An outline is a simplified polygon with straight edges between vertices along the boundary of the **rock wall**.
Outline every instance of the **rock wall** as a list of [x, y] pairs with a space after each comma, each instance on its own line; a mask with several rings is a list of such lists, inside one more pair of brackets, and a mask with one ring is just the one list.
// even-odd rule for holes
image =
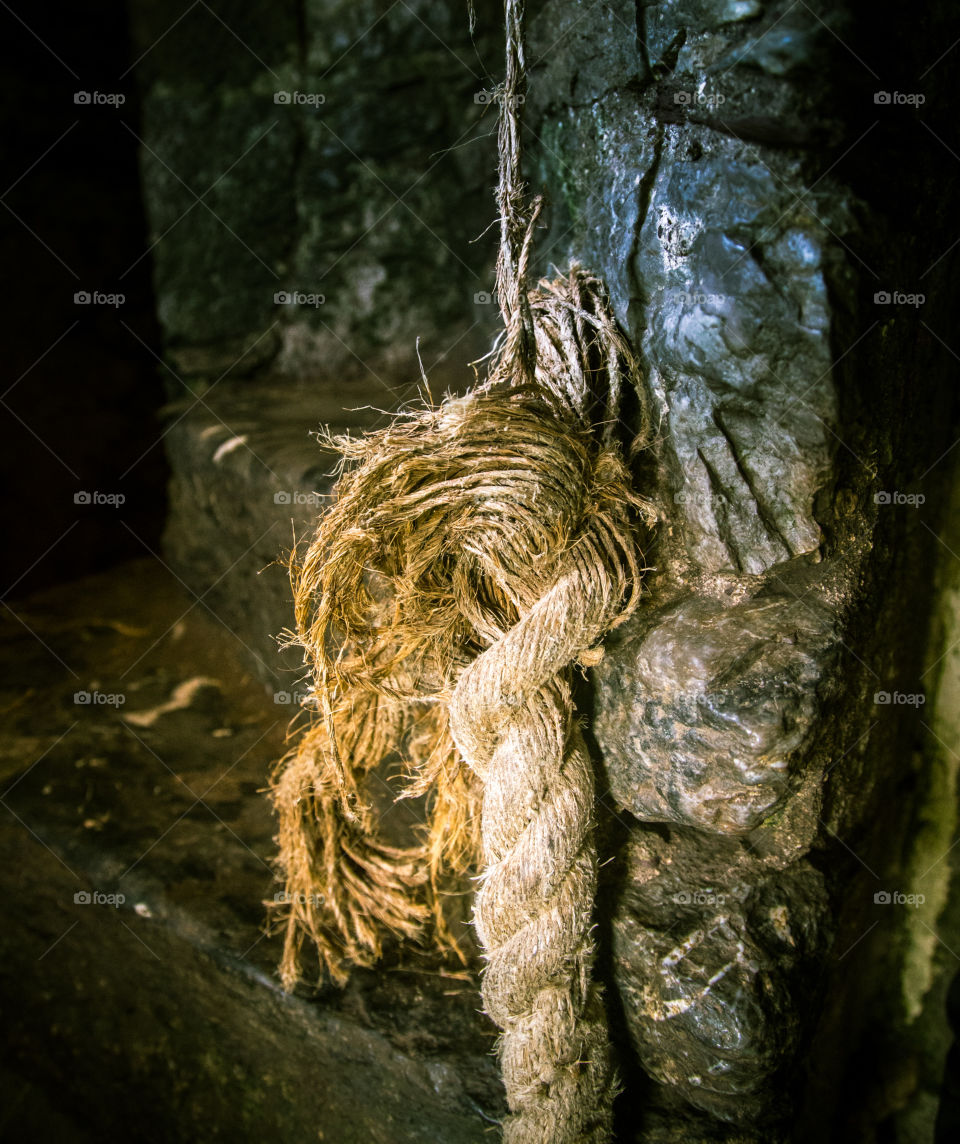
[[459, 363], [484, 351], [493, 324], [491, 246], [471, 243], [495, 218], [491, 198], [494, 118], [482, 56], [491, 57], [488, 38], [473, 44], [459, 3], [306, 0], [301, 3], [204, 5], [173, 24], [168, 5], [136, 0], [132, 9], [145, 143], [142, 162], [159, 309], [170, 364], [185, 381], [195, 385], [272, 370], [302, 383], [333, 375], [382, 379], [386, 402], [398, 381], [419, 378], [415, 339], [422, 337], [424, 363], [442, 372], [448, 352]]
[[[533, 23], [530, 136], [537, 181], [553, 191], [548, 249], [553, 262], [577, 257], [606, 277], [619, 318], [645, 356], [647, 402], [661, 411], [660, 430], [638, 470], [664, 511], [644, 607], [595, 672], [594, 731], [605, 763], [610, 811], [628, 817], [611, 882], [611, 962], [635, 1059], [657, 1083], [649, 1103], [671, 1111], [640, 1139], [673, 1139], [681, 1109], [700, 1110], [695, 1131], [712, 1139], [785, 1137], [802, 1109], [796, 1138], [867, 1139], [885, 1117], [929, 1117], [939, 1069], [921, 1081], [918, 1020], [929, 991], [942, 1003], [948, 965], [915, 945], [919, 916], [895, 896], [947, 898], [909, 853], [919, 823], [947, 814], [928, 860], [942, 865], [957, 801], [952, 768], [918, 713], [932, 682], [922, 657], [932, 610], [928, 574], [942, 554], [936, 539], [950, 480], [955, 408], [946, 349], [949, 246], [932, 227], [916, 234], [906, 201], [936, 217], [947, 152], [934, 135], [945, 130], [949, 70], [932, 68], [938, 15], [898, 58], [864, 9], [834, 4], [688, 2], [596, 5], [584, 11], [557, 0], [540, 5]], [[912, 959], [923, 962], [923, 986], [900, 987]], [[870, 1075], [868, 1100], [850, 1100], [851, 1079], [862, 1092]], [[943, 1010], [930, 1019], [942, 1039]], [[948, 648], [935, 640], [930, 664]], [[934, 934], [936, 909], [922, 923]]]

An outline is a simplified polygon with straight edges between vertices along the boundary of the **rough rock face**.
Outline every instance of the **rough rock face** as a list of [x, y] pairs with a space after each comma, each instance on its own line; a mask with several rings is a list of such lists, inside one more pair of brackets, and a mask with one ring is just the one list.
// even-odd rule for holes
[[[826, 96], [815, 105], [799, 78], [820, 58], [832, 59], [828, 32], [809, 9], [799, 16], [785, 4], [762, 7], [677, 3], [644, 8], [635, 32], [643, 49], [604, 61], [605, 88], [595, 91], [580, 77], [592, 64], [572, 46], [531, 82], [540, 116], [541, 178], [565, 191], [555, 208], [551, 257], [560, 260], [570, 252], [603, 270], [616, 308], [644, 352], [651, 394], [669, 424], [660, 483], [690, 561], [701, 572], [758, 574], [783, 560], [819, 549], [820, 530], [813, 516], [813, 496], [828, 480], [837, 401], [832, 377], [827, 269], [850, 226], [850, 190], [826, 177], [806, 199], [803, 152], [795, 148], [794, 120], [826, 132]], [[633, 3], [612, 4], [606, 18], [621, 47], [636, 19]], [[557, 3], [548, 5], [533, 26], [533, 55], [548, 54]], [[835, 302], [850, 304], [854, 283], [847, 272]], [[572, 70], [578, 77], [575, 102], [562, 95]]]
[[[783, 1092], [803, 1090], [793, 1064], [811, 1043], [820, 1001], [835, 1014], [849, 982], [830, 964], [871, 927], [868, 888], [849, 893], [850, 855], [876, 878], [900, 865], [883, 859], [868, 838], [880, 791], [895, 783], [911, 733], [906, 717], [882, 743], [872, 736], [891, 678], [916, 675], [923, 630], [909, 634], [889, 618], [891, 593], [912, 594], [869, 537], [886, 529], [874, 492], [934, 466], [949, 441], [933, 414], [927, 447], [889, 423], [918, 337], [917, 309], [881, 326], [889, 293], [865, 305], [865, 291], [925, 273], [940, 259], [935, 240], [900, 261], [887, 248], [898, 227], [872, 180], [878, 157], [862, 140], [876, 127], [887, 145], [902, 146], [908, 124], [866, 118], [910, 67], [901, 60], [880, 75], [858, 53], [881, 65], [858, 11], [844, 6], [676, 1], [649, 6], [615, 2], [581, 11], [561, 0], [547, 0], [532, 23], [530, 133], [538, 183], [553, 192], [548, 257], [559, 264], [576, 257], [606, 278], [617, 313], [646, 360], [646, 403], [660, 412], [659, 432], [638, 465], [638, 478], [660, 503], [663, 523], [649, 562], [649, 598], [595, 671], [594, 732], [604, 759], [610, 807], [633, 816], [614, 877], [613, 965], [627, 1029], [643, 1069], [660, 1083], [674, 1119], [649, 1123], [644, 1140], [674, 1139], [677, 1101], [709, 1113], [718, 1139], [734, 1124], [752, 1140], [789, 1135]], [[839, 1090], [821, 1082], [807, 1108], [806, 1131], [821, 1134]], [[901, 559], [930, 564], [929, 541], [900, 514]], [[896, 954], [859, 965], [878, 994], [886, 973], [900, 973]], [[917, 187], [932, 192], [940, 155], [924, 155], [913, 172]], [[911, 830], [909, 807], [891, 814], [887, 797], [883, 821], [899, 838]], [[926, 503], [936, 505], [946, 473], [933, 474]], [[869, 780], [849, 764], [866, 750], [872, 762]], [[836, 1060], [859, 1036], [850, 1024]], [[880, 476], [877, 453], [895, 462]]]
[[819, 711], [815, 689], [825, 655], [836, 649], [830, 615], [821, 607], [798, 602], [796, 594], [770, 592], [727, 607], [709, 596], [692, 596], [646, 616], [647, 631], [620, 645], [596, 673], [599, 695], [617, 695], [618, 702], [598, 704], [595, 732], [604, 750], [611, 793], [619, 805], [641, 819], [675, 822], [715, 833], [742, 835], [760, 824], [790, 791], [789, 765], [812, 732]]
[[203, 4], [172, 27], [169, 7], [146, 0], [132, 4], [144, 136], [143, 171], [158, 303], [170, 362], [186, 380], [249, 375], [268, 367], [289, 376], [387, 376], [390, 383], [418, 376], [415, 341], [422, 336], [424, 362], [432, 366], [456, 346], [458, 362], [483, 352], [493, 323], [490, 246], [470, 243], [495, 217], [489, 190], [495, 163], [489, 133], [493, 120], [481, 55], [499, 61], [500, 51], [473, 50], [460, 4], [382, 4], [376, 0], [236, 5], [218, 14]]
[[[949, 276], [957, 252], [938, 238], [951, 219], [941, 191], [959, 145], [949, 109], [955, 33], [944, 7], [934, 6], [911, 48], [877, 34], [901, 18], [892, 6], [753, 0], [663, 0], [658, 4], [530, 2], [528, 174], [550, 202], [538, 252], [542, 270], [576, 259], [604, 277], [619, 319], [640, 351], [658, 432], [636, 461], [637, 482], [662, 510], [643, 603], [595, 670], [592, 726], [606, 780], [602, 811], [614, 816], [598, 927], [627, 1091], [642, 1095], [620, 1103], [619, 1138], [640, 1141], [868, 1140], [929, 1129], [949, 1037], [943, 1016], [950, 945], [951, 847], [956, 821], [955, 628], [945, 609], [957, 584], [949, 553], [937, 541], [950, 484], [956, 404], [949, 378]], [[308, 527], [310, 512], [274, 502], [278, 490], [326, 491], [325, 467], [304, 431], [339, 414], [314, 408], [321, 387], [277, 386], [276, 374], [300, 370], [312, 378], [368, 373], [336, 394], [342, 407], [396, 408], [401, 385], [418, 376], [412, 340], [423, 333], [434, 391], [468, 379], [433, 359], [465, 360], [495, 327], [488, 296], [492, 245], [465, 243], [490, 221], [491, 141], [459, 146], [481, 131], [490, 82], [470, 52], [461, 5], [319, 3], [303, 8], [245, 8], [239, 29], [256, 52], [224, 47], [213, 84], [199, 84], [199, 61], [163, 40], [143, 63], [146, 200], [158, 235], [193, 201], [150, 155], [155, 150], [207, 198], [192, 210], [154, 253], [169, 359], [196, 390], [192, 409], [169, 435], [175, 482], [167, 548], [180, 575], [225, 615], [276, 686], [269, 634], [286, 622], [283, 578], [254, 577], [269, 557], [270, 528]], [[500, 61], [500, 29], [494, 10], [479, 9], [481, 56]], [[135, 25], [145, 43], [165, 18], [149, 4], [135, 4]], [[324, 302], [273, 305], [281, 290], [324, 293]], [[325, 102], [273, 104], [279, 89], [325, 95]], [[893, 895], [925, 897], [912, 914]], [[638, 420], [628, 406], [622, 413], [627, 438]]]
[[[680, 1089], [693, 1106], [742, 1125], [761, 1125], [772, 1120], [767, 1090], [771, 1083], [782, 1083], [783, 1066], [797, 1052], [805, 1010], [825, 946], [822, 920], [828, 904], [822, 876], [801, 864], [780, 875], [772, 874], [738, 845], [707, 845], [693, 832], [637, 833], [630, 841], [625, 859], [631, 875], [613, 931], [613, 952], [626, 1019], [646, 1067], [659, 1082]], [[659, 965], [660, 973], [652, 976], [645, 967]]]

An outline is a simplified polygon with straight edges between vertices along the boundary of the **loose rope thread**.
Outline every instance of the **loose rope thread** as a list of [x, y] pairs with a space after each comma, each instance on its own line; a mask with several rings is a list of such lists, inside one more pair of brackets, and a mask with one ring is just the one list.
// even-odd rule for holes
[[[486, 381], [464, 397], [400, 416], [388, 428], [361, 438], [328, 438], [344, 459], [335, 499], [302, 558], [290, 561], [297, 626], [289, 641], [302, 647], [311, 680], [307, 729], [272, 777], [284, 900], [277, 912], [286, 931], [281, 976], [288, 989], [300, 976], [303, 941], [312, 940], [330, 977], [342, 984], [351, 964], [371, 964], [382, 954], [384, 935], [417, 938], [432, 919], [440, 945], [459, 949], [445, 910], [450, 882], [480, 867], [473, 922], [487, 961], [482, 988], [485, 1010], [501, 1029], [500, 1061], [511, 1114], [503, 1126], [507, 1144], [608, 1142], [616, 1087], [600, 990], [592, 980], [592, 916], [596, 886], [593, 772], [571, 696], [572, 670], [599, 661], [602, 638], [635, 608], [640, 586], [639, 533], [654, 522], [653, 506], [635, 493], [614, 432], [622, 385], [641, 386], [637, 362], [617, 328], [600, 282], [579, 268], [530, 290], [527, 273], [540, 200], [528, 203], [521, 179], [519, 110], [525, 90], [522, 0], [506, 0], [507, 70], [500, 96], [500, 139], [498, 297], [506, 329], [491, 357]], [[428, 822], [419, 845], [400, 849], [384, 843], [369, 792], [370, 773], [393, 751], [400, 755], [407, 780], [404, 796], [428, 796]]]

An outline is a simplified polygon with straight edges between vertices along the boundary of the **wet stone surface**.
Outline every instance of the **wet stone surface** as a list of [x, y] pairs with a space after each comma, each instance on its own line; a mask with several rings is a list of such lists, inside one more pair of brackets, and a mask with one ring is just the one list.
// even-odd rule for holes
[[758, 826], [790, 791], [789, 770], [815, 728], [819, 712], [816, 689], [826, 657], [837, 645], [829, 611], [775, 586], [729, 607], [710, 597], [690, 596], [667, 607], [645, 611], [629, 637], [621, 637], [596, 671], [597, 687], [601, 695], [594, 727], [607, 764], [610, 790], [618, 804], [642, 820], [671, 821], [722, 834], [743, 834]]
[[636, 831], [625, 851], [621, 906], [613, 927], [613, 954], [628, 1029], [646, 1069], [659, 1081], [682, 1093], [692, 1105], [736, 1124], [759, 1126], [772, 1120], [768, 1094], [772, 1082], [789, 1091], [784, 1064], [797, 1049], [801, 1032], [808, 1033], [820, 958], [826, 949], [823, 915], [829, 902], [821, 875], [806, 863], [795, 863], [784, 871], [770, 871], [748, 845], [732, 840], [720, 848], [691, 830], [661, 828]]
[[[561, 264], [572, 256], [603, 272], [618, 316], [643, 353], [651, 399], [669, 428], [658, 451], [659, 483], [684, 549], [676, 555], [704, 572], [758, 573], [788, 558], [818, 550], [821, 532], [813, 515], [813, 496], [828, 479], [837, 400], [831, 375], [830, 306], [850, 305], [856, 285], [839, 245], [850, 238], [854, 200], [845, 186], [824, 176], [811, 196], [804, 195], [804, 153], [786, 149], [795, 120], [825, 131], [833, 124], [831, 92], [823, 86], [818, 103], [792, 72], [832, 57], [831, 36], [811, 10], [785, 4], [764, 6], [762, 22], [726, 20], [715, 5], [673, 3], [644, 8], [638, 25], [633, 3], [608, 5], [621, 52], [633, 27], [643, 47], [628, 61], [614, 49], [599, 59], [573, 47], [533, 73], [530, 116], [537, 136], [532, 146], [540, 181], [551, 190], [552, 227], [541, 254]], [[531, 29], [535, 59], [552, 39], [555, 4], [548, 4]], [[742, 137], [735, 125], [750, 114], [769, 122], [769, 138]], [[583, 101], [568, 96], [570, 87], [590, 93]]]

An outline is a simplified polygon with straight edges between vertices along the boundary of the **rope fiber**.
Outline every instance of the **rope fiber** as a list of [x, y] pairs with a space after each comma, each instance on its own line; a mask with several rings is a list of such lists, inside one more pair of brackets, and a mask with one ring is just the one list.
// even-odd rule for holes
[[[500, 1059], [510, 1112], [503, 1129], [507, 1144], [608, 1142], [616, 1084], [600, 990], [592, 978], [596, 870], [594, 774], [571, 696], [572, 671], [599, 661], [603, 637], [636, 606], [642, 571], [637, 543], [656, 519], [651, 505], [634, 491], [616, 431], [621, 387], [642, 390], [637, 362], [616, 325], [601, 282], [574, 264], [566, 275], [529, 287], [529, 264], [541, 201], [528, 199], [522, 180], [519, 111], [526, 91], [522, 0], [505, 0], [506, 80], [500, 91], [498, 201], [501, 229], [496, 285], [504, 326], [484, 381], [464, 396], [400, 415], [386, 428], [358, 439], [330, 438], [344, 458], [335, 498], [302, 556], [290, 560], [297, 630], [289, 640], [302, 647], [311, 682], [306, 730], [272, 775], [272, 798], [279, 825], [277, 866], [286, 891], [274, 912], [286, 935], [281, 977], [288, 989], [300, 978], [303, 941], [315, 944], [324, 970], [342, 984], [351, 964], [370, 965], [382, 954], [384, 937], [417, 938], [430, 926], [441, 947], [458, 948], [444, 907], [448, 880], [480, 870], [473, 921], [486, 961], [482, 989], [485, 1010], [501, 1030]], [[408, 796], [427, 795], [429, 820], [419, 845], [400, 849], [383, 842], [365, 780], [392, 751], [403, 756]]]

